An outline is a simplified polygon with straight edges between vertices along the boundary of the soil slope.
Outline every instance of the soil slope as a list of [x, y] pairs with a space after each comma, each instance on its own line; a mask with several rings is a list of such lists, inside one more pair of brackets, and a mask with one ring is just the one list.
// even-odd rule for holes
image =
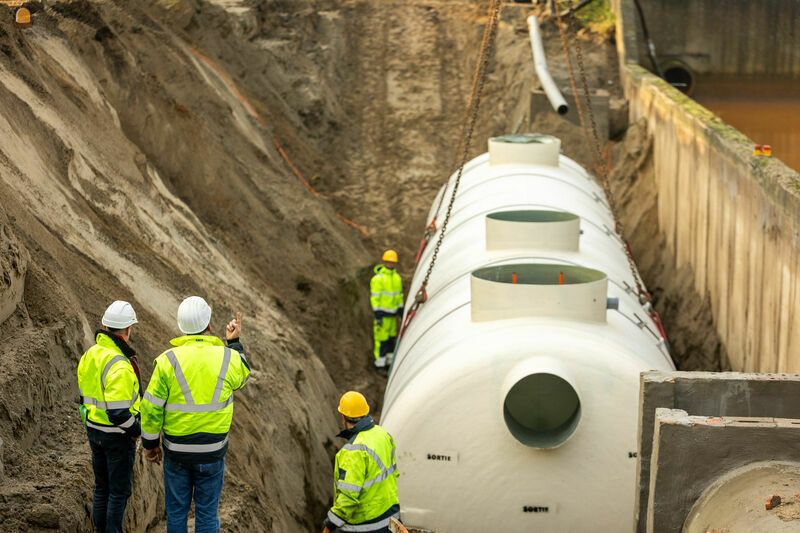
[[[255, 119], [220, 73], [190, 50], [193, 44], [172, 30], [159, 5], [133, 8], [130, 2], [52, 2], [45, 12], [34, 13], [35, 27], [23, 31], [4, 24], [0, 34], [0, 243], [4, 276], [0, 298], [0, 436], [3, 442], [0, 517], [3, 531], [30, 530], [89, 531], [91, 471], [87, 445], [78, 420], [75, 368], [107, 303], [116, 298], [132, 301], [140, 318], [131, 342], [141, 355], [144, 378], [149, 378], [153, 359], [177, 333], [174, 316], [179, 300], [190, 294], [203, 294], [213, 306], [216, 330], [238, 309], [246, 317], [244, 341], [255, 369], [249, 386], [237, 396], [223, 512], [226, 531], [313, 529], [330, 496], [330, 460], [337, 423], [332, 410], [340, 390], [328, 368], [346, 369], [356, 376], [370, 376], [364, 346], [368, 346], [368, 314], [360, 295], [362, 278], [370, 263], [362, 235], [340, 221], [327, 202], [310, 194], [285, 164], [271, 142], [278, 126]], [[132, 532], [158, 524], [163, 516], [160, 471], [143, 463], [140, 455], [127, 525]], [[297, 121], [297, 113], [269, 101], [262, 114]], [[326, 349], [320, 353], [305, 339], [316, 336]], [[0, 7], [0, 20], [10, 20], [10, 11]], [[283, 135], [300, 146], [288, 127]], [[289, 90], [276, 81], [273, 90]], [[215, 18], [196, 20], [211, 25]]]

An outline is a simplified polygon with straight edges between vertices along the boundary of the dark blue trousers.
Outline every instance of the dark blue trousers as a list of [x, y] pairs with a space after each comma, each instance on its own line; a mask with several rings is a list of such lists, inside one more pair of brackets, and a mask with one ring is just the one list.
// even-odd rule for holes
[[187, 520], [192, 501], [194, 499], [195, 511], [195, 533], [216, 533], [220, 531], [221, 525], [218, 515], [218, 508], [224, 479], [225, 459], [209, 464], [184, 464], [174, 460], [167, 453], [164, 458], [164, 473], [165, 499], [167, 518], [167, 533], [187, 533]]
[[93, 498], [93, 519], [97, 533], [121, 533], [126, 505], [132, 490], [132, 476], [136, 447], [136, 442], [125, 435], [113, 434], [107, 435], [97, 431], [89, 430], [89, 441], [92, 453], [92, 461], [95, 478], [95, 486]]

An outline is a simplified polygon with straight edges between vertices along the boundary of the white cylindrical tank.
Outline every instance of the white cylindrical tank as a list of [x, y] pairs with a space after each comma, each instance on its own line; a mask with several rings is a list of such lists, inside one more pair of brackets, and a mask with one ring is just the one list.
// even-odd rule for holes
[[[419, 308], [398, 346], [385, 395], [382, 424], [397, 441], [400, 499], [404, 523], [442, 532], [529, 531], [615, 532], [631, 530], [635, 492], [639, 372], [654, 369], [675, 369], [659, 329], [635, 294], [636, 283], [601, 187], [577, 164], [559, 154], [560, 141], [550, 136], [528, 135], [491, 138], [488, 152], [466, 164], [449, 223], [427, 290], [428, 301]], [[430, 262], [437, 234], [422, 255], [409, 291], [409, 300], [417, 292]], [[440, 193], [445, 195], [442, 218], [456, 177]]]

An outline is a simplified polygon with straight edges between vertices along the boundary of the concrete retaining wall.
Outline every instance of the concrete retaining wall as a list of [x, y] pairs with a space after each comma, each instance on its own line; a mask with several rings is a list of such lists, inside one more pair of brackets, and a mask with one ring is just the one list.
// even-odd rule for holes
[[800, 238], [800, 176], [777, 160], [752, 157], [752, 141], [701, 106], [638, 65], [636, 30], [628, 21], [636, 19], [632, 0], [617, 0], [617, 31], [622, 80], [629, 103], [631, 122], [644, 117], [654, 141], [654, 178], [658, 196], [658, 224], [676, 261], [676, 268], [689, 265], [694, 273], [695, 288], [700, 295], [709, 295], [717, 331], [725, 344], [732, 369], [742, 371], [771, 372], [800, 372], [800, 271], [798, 261]]
[[[671, 59], [680, 59], [699, 74], [765, 75], [800, 77], [800, 3], [796, 0], [765, 0], [753, 1], [731, 0], [639, 0], [646, 20], [650, 36], [656, 48], [659, 63], [663, 65]], [[637, 32], [637, 50], [643, 64], [650, 66], [638, 16], [631, 19]]]

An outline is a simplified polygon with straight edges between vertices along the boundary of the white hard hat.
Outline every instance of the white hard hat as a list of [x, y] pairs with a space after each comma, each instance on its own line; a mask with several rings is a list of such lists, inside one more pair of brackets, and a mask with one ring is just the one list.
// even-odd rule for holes
[[137, 323], [137, 318], [134, 310], [131, 304], [125, 301], [114, 301], [106, 310], [101, 321], [102, 325], [114, 329], [124, 329]]
[[182, 301], [178, 309], [177, 318], [178, 328], [185, 334], [196, 334], [205, 331], [210, 322], [212, 312], [211, 308], [204, 299], [198, 296], [191, 296]]

